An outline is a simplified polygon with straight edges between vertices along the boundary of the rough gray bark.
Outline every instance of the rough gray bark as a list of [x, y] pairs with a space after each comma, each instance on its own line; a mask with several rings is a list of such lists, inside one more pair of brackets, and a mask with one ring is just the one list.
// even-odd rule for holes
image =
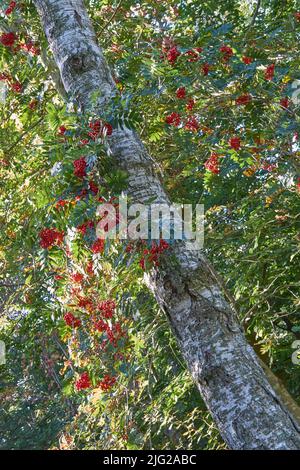
[[[270, 385], [251, 347], [247, 344], [244, 335], [231, 307], [225, 300], [211, 266], [202, 254], [188, 251], [184, 243], [179, 243], [173, 250], [177, 260], [176, 267], [171, 263], [154, 271], [148, 281], [161, 307], [167, 315], [189, 369], [222, 436], [231, 449], [300, 449], [300, 427], [280, 401]], [[97, 43], [93, 29], [82, 0], [35, 0], [50, 47], [60, 71], [65, 90], [76, 99], [83, 110], [89, 108], [93, 91], [101, 91], [97, 105], [99, 114], [115, 92], [115, 85], [102, 52]], [[170, 202], [155, 172], [152, 160], [136, 133], [128, 129], [115, 129], [109, 140], [109, 150], [119, 165], [129, 176], [128, 193], [133, 202], [146, 203], [154, 198], [157, 203]]]

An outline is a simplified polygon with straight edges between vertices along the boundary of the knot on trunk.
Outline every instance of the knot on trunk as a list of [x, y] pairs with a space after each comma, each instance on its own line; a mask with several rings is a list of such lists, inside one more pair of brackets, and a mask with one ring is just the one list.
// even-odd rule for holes
[[94, 56], [90, 53], [84, 52], [86, 53], [79, 53], [71, 55], [67, 60], [65, 64], [65, 65], [70, 71], [74, 73], [75, 72], [79, 74], [83, 73], [95, 68], [97, 64], [97, 62]]

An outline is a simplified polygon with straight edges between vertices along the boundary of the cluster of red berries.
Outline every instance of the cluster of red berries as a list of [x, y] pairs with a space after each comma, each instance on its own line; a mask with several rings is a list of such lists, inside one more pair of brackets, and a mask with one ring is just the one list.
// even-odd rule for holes
[[77, 390], [78, 391], [90, 388], [92, 385], [88, 372], [83, 372], [85, 373], [82, 373], [79, 379], [75, 382], [75, 386]]
[[158, 266], [159, 264], [159, 257], [163, 252], [169, 248], [169, 243], [162, 239], [158, 242], [160, 243], [152, 242], [152, 246], [151, 249], [146, 249], [143, 251], [143, 255], [139, 262], [140, 265], [143, 270], [146, 270], [147, 267], [152, 266]]
[[220, 48], [220, 51], [223, 55], [223, 60], [224, 62], [228, 62], [233, 55], [233, 51], [232, 48], [226, 45], [222, 45]]
[[64, 316], [64, 320], [67, 325], [73, 328], [77, 328], [81, 327], [81, 321], [80, 319], [75, 317], [71, 312], [67, 312]]
[[241, 148], [241, 141], [239, 137], [232, 137], [231, 139], [230, 137], [229, 143], [230, 147], [237, 151], [238, 150]]
[[104, 391], [108, 391], [113, 387], [116, 382], [116, 377], [111, 376], [107, 374], [106, 374], [103, 379], [103, 380], [99, 382], [99, 387]]
[[[78, 391], [90, 388], [92, 385], [88, 372], [84, 372], [76, 382], [75, 384], [77, 391]], [[104, 391], [108, 391], [113, 387], [116, 382], [116, 377], [111, 376], [107, 374], [106, 374], [102, 380], [101, 380], [98, 385], [100, 389]]]
[[85, 235], [88, 228], [93, 228], [95, 224], [94, 223], [93, 221], [88, 221], [78, 226], [77, 227], [77, 231], [81, 233], [83, 235]]
[[9, 16], [13, 12], [17, 5], [17, 2], [13, 0], [12, 0], [8, 6], [4, 13], [5, 13], [5, 15]]
[[77, 272], [71, 275], [72, 280], [76, 283], [81, 283], [83, 281], [84, 277], [85, 276], [81, 273]]
[[195, 116], [189, 116], [185, 124], [185, 129], [189, 130], [193, 132], [197, 132], [199, 129], [199, 125], [197, 120]]
[[186, 105], [186, 110], [188, 111], [192, 111], [195, 105], [195, 100], [193, 98], [189, 98]]
[[40, 54], [40, 50], [31, 40], [27, 40], [29, 41], [24, 43], [15, 44], [18, 40], [18, 36], [13, 32], [9, 32], [7, 33], [2, 33], [0, 37], [0, 43], [4, 46], [10, 48], [13, 52], [17, 52], [21, 49], [22, 49], [29, 53], [33, 55], [38, 55]]
[[252, 63], [253, 61], [253, 59], [252, 58], [247, 56], [243, 56], [242, 59], [242, 60], [244, 63], [244, 64], [248, 65]]
[[[120, 323], [118, 322], [111, 324], [105, 319], [111, 319], [116, 307], [115, 301], [110, 299], [102, 301], [95, 306], [95, 302], [91, 298], [79, 296], [80, 289], [74, 287], [71, 293], [77, 296], [78, 302], [78, 307], [86, 309], [90, 313], [94, 330], [105, 334], [106, 337], [102, 338], [100, 346], [102, 351], [106, 349], [108, 345], [112, 345], [114, 348], [118, 348], [118, 343], [120, 339], [126, 337], [127, 333], [122, 328]], [[88, 372], [83, 372], [74, 384], [77, 391], [88, 389], [92, 386], [92, 382]], [[106, 392], [110, 390], [116, 382], [116, 377], [106, 374], [97, 386]], [[82, 324], [80, 319], [74, 316], [72, 312], [67, 312], [64, 316], [64, 320], [66, 324], [74, 329], [81, 327]], [[100, 314], [104, 318], [96, 318]], [[120, 357], [124, 357], [121, 354]]]
[[196, 47], [195, 49], [189, 50], [184, 54], [189, 57], [188, 60], [190, 62], [197, 62], [200, 58], [200, 53], [204, 51], [203, 50], [201, 47]]
[[[173, 112], [171, 114], [166, 116], [165, 121], [168, 125], [173, 125], [171, 126], [178, 127], [181, 123], [181, 117], [179, 113]], [[185, 128], [186, 129], [195, 132], [199, 129], [199, 125], [195, 116], [189, 116], [184, 126]], [[176, 90], [176, 94], [177, 98], [181, 99], [185, 99], [186, 97], [186, 88], [184, 87], [180, 87]], [[195, 103], [195, 102], [193, 98], [189, 98], [186, 105], [186, 110], [188, 111], [192, 111], [194, 107]]]
[[36, 56], [40, 54], [40, 48], [39, 48], [31, 41], [26, 42], [28, 43], [20, 44], [20, 48], [33, 55]]
[[104, 123], [104, 122], [100, 120], [96, 120], [89, 123], [89, 128], [92, 130], [88, 132], [89, 137], [93, 140], [95, 140], [101, 136], [108, 136], [112, 135], [113, 130], [112, 126], [108, 123]]
[[[179, 124], [180, 122], [180, 117], [178, 113], [170, 113], [172, 114], [166, 117], [166, 121], [167, 123], [175, 126], [179, 118]], [[186, 97], [186, 88], [184, 87], [180, 87], [176, 90], [176, 94], [177, 98], [181, 99], [185, 99]], [[195, 103], [195, 101], [193, 98], [189, 98], [187, 102], [186, 107], [187, 111], [191, 111], [194, 107]]]
[[[178, 127], [181, 123], [181, 118], [179, 114], [173, 111], [170, 115], [166, 116], [165, 121], [166, 123], [175, 127]], [[199, 125], [197, 120], [195, 116], [189, 116], [186, 121], [184, 127], [188, 130], [195, 132], [199, 129]], [[194, 99], [193, 101], [189, 101], [187, 107], [190, 107], [187, 109], [191, 109], [194, 105]]]
[[[113, 324], [111, 328], [107, 325], [106, 332], [109, 343], [115, 348], [117, 348], [118, 342], [120, 339], [126, 336], [126, 332], [122, 330], [122, 328], [119, 322], [114, 324]], [[105, 347], [106, 343], [107, 342], [103, 342], [103, 346]]]
[[100, 311], [104, 318], [108, 319], [112, 318], [116, 307], [116, 303], [112, 300], [106, 300], [101, 302], [100, 302], [97, 307], [97, 310]]
[[82, 179], [86, 176], [86, 172], [87, 164], [85, 158], [86, 157], [81, 157], [73, 162], [74, 170], [74, 175], [81, 179]]
[[214, 151], [210, 156], [208, 160], [206, 161], [204, 165], [206, 169], [207, 170], [215, 174], [219, 174], [220, 173], [219, 162], [219, 156]]
[[211, 68], [211, 67], [207, 62], [203, 64], [202, 67], [202, 72], [204, 76], [207, 76]]
[[21, 93], [23, 89], [23, 87], [21, 83], [19, 82], [15, 82], [10, 85], [12, 90], [17, 93]]
[[[92, 311], [94, 307], [93, 303], [91, 299], [87, 297], [78, 296], [78, 307], [82, 309], [85, 309], [89, 311]], [[74, 292], [75, 294], [77, 293], [75, 292]]]
[[186, 91], [185, 87], [181, 87], [177, 89], [176, 94], [177, 98], [182, 99], [184, 99], [186, 96]]
[[0, 42], [3, 46], [8, 47], [13, 47], [18, 38], [16, 34], [13, 32], [10, 32], [6, 33], [2, 33], [0, 37]]
[[89, 181], [89, 190], [95, 195], [97, 195], [98, 191], [99, 193], [99, 189], [98, 187], [94, 181]]
[[122, 330], [122, 328], [119, 322], [116, 323], [111, 326], [105, 321], [101, 319], [94, 318], [93, 321], [94, 329], [99, 332], [102, 333], [106, 333], [107, 339], [102, 342], [102, 346], [104, 350], [107, 344], [111, 344], [116, 349], [118, 345], [118, 341], [122, 338], [126, 336], [126, 332]]
[[286, 98], [282, 98], [280, 101], [280, 105], [284, 108], [287, 109], [289, 106], [289, 101], [288, 97], [284, 97]]
[[[161, 58], [165, 58], [172, 66], [176, 63], [177, 59], [181, 54], [177, 46], [172, 39], [168, 38], [164, 38], [162, 46], [163, 56], [162, 54]], [[188, 62], [196, 62], [200, 60], [200, 55], [203, 50], [201, 47], [196, 47], [188, 51], [183, 54], [188, 57]], [[202, 66], [203, 75], [208, 75], [210, 69], [210, 65], [208, 63], [204, 63]]]
[[174, 65], [177, 59], [181, 54], [178, 49], [176, 45], [169, 49], [169, 50], [166, 55], [167, 59], [170, 64]]
[[23, 88], [21, 83], [17, 81], [15, 82], [14, 82], [12, 77], [8, 74], [4, 72], [0, 74], [0, 81], [6, 81], [12, 90], [17, 93], [21, 93]]
[[236, 105], [245, 105], [249, 104], [252, 100], [252, 98], [250, 94], [242, 94], [244, 95], [240, 95], [236, 100]]
[[44, 228], [40, 233], [40, 245], [41, 247], [46, 249], [50, 248], [55, 245], [60, 245], [62, 242], [64, 237], [64, 233], [63, 231], [59, 231], [55, 228]]
[[67, 128], [63, 125], [61, 125], [58, 129], [58, 134], [63, 136], [66, 132], [67, 130]]
[[105, 240], [103, 239], [98, 239], [92, 244], [91, 249], [91, 251], [95, 254], [103, 253], [105, 246]]
[[[112, 135], [113, 131], [113, 127], [108, 123], [104, 122], [100, 120], [95, 120], [97, 121], [92, 121], [89, 123], [89, 127], [90, 131], [87, 133], [90, 138], [94, 141], [98, 138], [101, 137], [108, 136]], [[58, 134], [62, 136], [65, 135], [65, 134], [67, 130], [66, 126], [62, 125], [61, 125], [58, 130]], [[85, 138], [81, 139], [80, 143], [82, 146], [86, 145], [90, 142], [89, 139]]]
[[265, 79], [270, 81], [274, 78], [275, 70], [275, 64], [270, 64], [267, 68], [265, 72]]
[[55, 208], [59, 210], [59, 209], [64, 208], [67, 204], [68, 206], [68, 201], [63, 199], [61, 199], [57, 201], [55, 205]]
[[175, 112], [172, 112], [170, 115], [166, 116], [165, 121], [167, 124], [172, 125], [176, 127], [178, 127], [179, 126], [181, 122], [181, 118], [179, 114]]
[[100, 319], [98, 320], [94, 320], [94, 329], [102, 333], [103, 332], [108, 331], [106, 330], [110, 327], [109, 326], [104, 320]]

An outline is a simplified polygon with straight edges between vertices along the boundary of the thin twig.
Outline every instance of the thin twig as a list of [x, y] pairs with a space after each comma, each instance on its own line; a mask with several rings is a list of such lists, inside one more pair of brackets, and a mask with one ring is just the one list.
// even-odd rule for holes
[[8, 149], [4, 149], [5, 154], [6, 153], [9, 153], [12, 149], [22, 141], [24, 136], [32, 130], [44, 120], [44, 116], [43, 116], [31, 126], [19, 136], [19, 137]]
[[109, 25], [112, 22], [116, 15], [118, 11], [119, 10], [123, 0], [120, 0], [117, 6], [116, 7], [114, 12], [107, 22], [104, 25], [98, 34], [99, 35], [101, 35], [103, 32]]
[[252, 28], [255, 22], [258, 15], [261, 4], [261, 0], [258, 0], [255, 11], [254, 12], [251, 23], [250, 24], [249, 29]]

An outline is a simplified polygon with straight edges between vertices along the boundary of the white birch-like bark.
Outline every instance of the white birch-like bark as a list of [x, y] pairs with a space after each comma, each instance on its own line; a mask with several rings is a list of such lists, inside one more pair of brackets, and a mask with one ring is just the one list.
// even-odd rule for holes
[[[211, 266], [202, 253], [188, 251], [183, 241], [172, 249], [177, 261], [175, 265], [171, 262], [155, 270], [149, 278], [148, 283], [161, 307], [167, 315], [188, 367], [213, 418], [230, 449], [300, 449], [300, 426], [283, 405], [269, 383], [252, 348], [248, 344], [231, 307], [225, 300]], [[97, 103], [99, 117], [104, 105], [109, 102], [115, 91], [115, 84], [96, 37], [82, 0], [34, 0], [39, 13], [48, 41], [61, 75], [66, 92], [77, 100], [83, 110], [90, 107], [91, 95], [98, 91], [102, 94]], [[150, 200], [169, 204], [169, 200], [155, 172], [152, 160], [136, 133], [128, 129], [115, 129], [109, 140], [109, 151], [120, 167], [128, 173], [128, 194], [133, 202], [146, 203]]]

